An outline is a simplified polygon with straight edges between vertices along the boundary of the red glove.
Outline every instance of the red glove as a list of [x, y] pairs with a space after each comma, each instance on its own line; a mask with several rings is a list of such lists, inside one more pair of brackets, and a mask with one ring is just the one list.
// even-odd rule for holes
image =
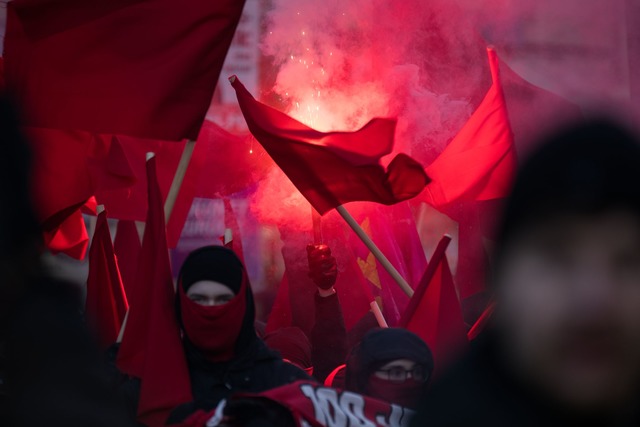
[[336, 259], [331, 254], [331, 250], [327, 245], [321, 244], [315, 245], [310, 243], [307, 247], [308, 260], [309, 266], [309, 276], [318, 287], [324, 290], [331, 289], [335, 284], [337, 277], [337, 266]]

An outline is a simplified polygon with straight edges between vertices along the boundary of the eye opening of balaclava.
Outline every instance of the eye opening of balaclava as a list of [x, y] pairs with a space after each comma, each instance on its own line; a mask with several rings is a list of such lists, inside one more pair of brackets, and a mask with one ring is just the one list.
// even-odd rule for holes
[[[234, 252], [221, 246], [206, 246], [191, 252], [183, 264], [178, 279], [178, 289], [176, 301], [176, 308], [180, 325], [183, 331], [185, 343], [194, 348], [208, 360], [215, 363], [229, 361], [255, 337], [253, 325], [255, 314], [252, 295], [248, 279], [243, 264]], [[204, 306], [190, 300], [186, 294], [190, 287], [197, 282], [205, 280], [213, 281], [223, 284], [229, 288], [236, 296], [226, 304], [215, 306]]]
[[434, 366], [432, 353], [424, 341], [412, 332], [401, 328], [388, 328], [384, 329], [375, 329], [367, 333], [362, 340], [352, 351], [346, 365], [346, 389], [407, 407], [415, 406], [425, 382], [408, 381], [401, 384], [396, 384], [385, 380], [374, 378], [373, 373], [390, 361], [401, 359], [407, 359], [423, 366], [430, 379]]

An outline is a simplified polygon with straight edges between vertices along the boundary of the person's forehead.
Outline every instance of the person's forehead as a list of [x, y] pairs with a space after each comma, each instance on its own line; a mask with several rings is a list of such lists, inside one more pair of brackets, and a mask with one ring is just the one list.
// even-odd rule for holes
[[415, 366], [416, 362], [412, 360], [403, 358], [404, 359], [396, 359], [389, 361], [383, 365], [380, 369], [389, 369], [394, 367], [411, 368]]
[[226, 294], [228, 293], [233, 294], [233, 291], [227, 286], [219, 282], [208, 280], [202, 280], [195, 283], [188, 288], [187, 294], [208, 294], [206, 295], [215, 294]]

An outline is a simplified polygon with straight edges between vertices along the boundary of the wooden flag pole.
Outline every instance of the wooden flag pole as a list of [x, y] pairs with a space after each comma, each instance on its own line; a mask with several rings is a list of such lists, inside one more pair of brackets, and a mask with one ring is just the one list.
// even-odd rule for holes
[[387, 328], [389, 327], [383, 314], [376, 300], [370, 302], [371, 311], [372, 311], [375, 317], [378, 324], [381, 328]]
[[397, 270], [375, 244], [344, 206], [338, 206], [336, 209], [347, 223], [354, 231], [375, 257], [396, 282], [407, 296], [411, 298], [415, 294], [413, 290], [404, 278], [400, 274]]
[[188, 140], [183, 151], [166, 200], [164, 206], [165, 224], [168, 224], [174, 206], [180, 190], [193, 153], [196, 141], [192, 140]]

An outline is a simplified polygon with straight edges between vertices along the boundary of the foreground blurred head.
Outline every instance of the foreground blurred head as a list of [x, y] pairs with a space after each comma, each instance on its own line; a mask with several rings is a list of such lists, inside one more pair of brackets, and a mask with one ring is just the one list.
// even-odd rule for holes
[[429, 379], [433, 370], [433, 358], [431, 352], [424, 341], [412, 332], [399, 328], [374, 329], [365, 335], [360, 343], [352, 351], [346, 366], [346, 389], [406, 407], [414, 408], [425, 385]]
[[540, 393], [551, 398], [567, 410], [578, 412], [606, 412], [623, 408], [637, 399], [640, 383], [640, 147], [632, 135], [608, 122], [596, 122], [568, 130], [552, 139], [528, 159], [519, 172], [512, 195], [507, 203], [503, 225], [499, 233], [493, 284], [498, 306], [495, 321], [508, 362], [514, 373]]

